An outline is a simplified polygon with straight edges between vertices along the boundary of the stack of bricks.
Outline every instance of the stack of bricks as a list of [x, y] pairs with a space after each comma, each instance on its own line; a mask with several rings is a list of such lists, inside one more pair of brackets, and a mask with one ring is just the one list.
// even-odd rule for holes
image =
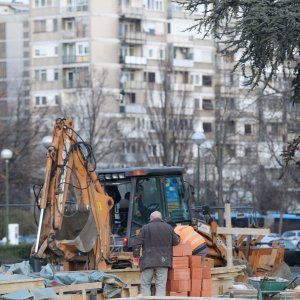
[[190, 245], [179, 245], [173, 247], [173, 255], [172, 268], [169, 270], [167, 286], [167, 296], [173, 296], [210, 297], [212, 293], [212, 289], [211, 270], [212, 265], [211, 261], [201, 261], [201, 256], [192, 256], [192, 250]]

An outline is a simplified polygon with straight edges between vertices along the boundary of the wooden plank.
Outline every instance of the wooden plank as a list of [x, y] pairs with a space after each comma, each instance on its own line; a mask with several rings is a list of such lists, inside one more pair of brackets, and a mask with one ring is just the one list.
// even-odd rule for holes
[[217, 234], [221, 234], [228, 235], [232, 234], [247, 235], [261, 235], [265, 236], [269, 234], [270, 233], [270, 229], [262, 228], [236, 228], [228, 227], [230, 228], [224, 227], [217, 227]]
[[45, 288], [44, 279], [40, 278], [35, 278], [31, 279], [14, 280], [8, 281], [0, 281], [0, 294], [4, 294], [9, 293], [22, 289], [34, 289]]
[[56, 293], [57, 293], [61, 294], [65, 292], [80, 291], [84, 291], [94, 289], [98, 289], [102, 288], [102, 282], [95, 282], [91, 283], [85, 283], [73, 285], [64, 286], [60, 286], [52, 287]]

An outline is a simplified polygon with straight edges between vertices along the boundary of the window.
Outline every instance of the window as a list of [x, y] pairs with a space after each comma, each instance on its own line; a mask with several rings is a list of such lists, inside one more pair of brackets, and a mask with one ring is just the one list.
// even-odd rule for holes
[[149, 10], [162, 11], [163, 9], [163, 0], [147, 0], [147, 9]]
[[251, 157], [252, 153], [252, 151], [250, 147], [248, 147], [244, 149], [246, 150], [245, 151], [244, 156], [247, 157]]
[[203, 86], [212, 86], [212, 77], [207, 75], [203, 75], [202, 78], [202, 82]]
[[0, 23], [0, 39], [3, 39], [3, 41], [6, 37], [6, 24], [4, 23]]
[[132, 104], [136, 103], [136, 94], [134, 93], [126, 93], [126, 97], [127, 97], [129, 103]]
[[6, 62], [0, 62], [0, 78], [6, 78]]
[[35, 104], [36, 106], [45, 105], [47, 104], [47, 99], [44, 95], [43, 97], [38, 96], [36, 97], [35, 98]]
[[58, 20], [57, 19], [53, 19], [53, 32], [57, 32], [58, 30]]
[[245, 133], [245, 134], [249, 134], [248, 135], [252, 134], [252, 128], [251, 124], [246, 124], [244, 125]]
[[59, 80], [59, 73], [58, 69], [54, 69], [54, 79], [55, 81]]
[[228, 128], [228, 133], [233, 134], [235, 133], [235, 121], [230, 120], [230, 122], [229, 120], [227, 124]]
[[235, 145], [229, 144], [227, 144], [226, 147], [227, 155], [228, 153], [229, 157], [234, 158], [232, 157], [236, 157], [236, 149]]
[[59, 104], [60, 100], [59, 102], [60, 98], [59, 95], [55, 95], [55, 105], [59, 105]]
[[212, 132], [212, 125], [213, 124], [204, 122], [203, 125], [203, 129], [204, 133]]
[[196, 98], [194, 100], [194, 108], [196, 109], [200, 109], [200, 99]]
[[34, 22], [34, 31], [35, 33], [39, 33], [46, 32], [46, 20], [37, 20], [35, 21]]
[[203, 111], [204, 110], [213, 110], [213, 107], [212, 100], [208, 99], [203, 99], [202, 104]]
[[41, 73], [40, 77], [41, 81], [47, 81], [47, 70], [43, 69], [42, 71], [41, 69]]
[[148, 57], [152, 58], [153, 56], [153, 49], [149, 49], [148, 52]]
[[199, 85], [199, 75], [195, 75], [195, 84]]
[[146, 72], [144, 73], [145, 81], [151, 83], [155, 83], [155, 72]]
[[163, 49], [159, 49], [159, 58], [163, 59], [164, 57], [164, 50]]

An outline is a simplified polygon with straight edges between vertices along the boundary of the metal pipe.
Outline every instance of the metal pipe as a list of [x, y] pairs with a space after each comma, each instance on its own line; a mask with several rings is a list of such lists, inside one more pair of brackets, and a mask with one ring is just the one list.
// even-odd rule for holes
[[6, 194], [6, 214], [5, 218], [6, 234], [6, 244], [9, 244], [9, 228], [8, 230], [9, 222], [9, 160], [7, 159], [5, 160], [6, 170], [5, 182]]
[[40, 238], [41, 230], [43, 220], [44, 210], [46, 209], [42, 208], [40, 212], [39, 223], [38, 227], [37, 238], [35, 246], [35, 253], [39, 252], [38, 251], [39, 242]]

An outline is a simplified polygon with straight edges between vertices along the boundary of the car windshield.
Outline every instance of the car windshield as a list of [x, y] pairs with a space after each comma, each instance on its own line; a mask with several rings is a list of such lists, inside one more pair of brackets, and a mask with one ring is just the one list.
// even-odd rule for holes
[[295, 232], [285, 232], [285, 234], [284, 232], [282, 236], [285, 237], [292, 237], [296, 235]]

